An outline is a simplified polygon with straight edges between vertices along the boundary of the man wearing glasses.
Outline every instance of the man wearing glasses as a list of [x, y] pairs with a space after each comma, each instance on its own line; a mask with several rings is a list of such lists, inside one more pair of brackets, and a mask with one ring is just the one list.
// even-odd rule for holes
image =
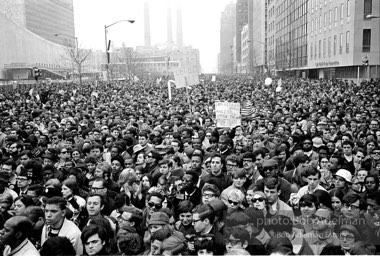
[[321, 255], [350, 255], [350, 251], [356, 246], [360, 246], [364, 240], [360, 235], [358, 231], [354, 226], [350, 225], [344, 225], [339, 228], [339, 236], [338, 234], [339, 241], [339, 245], [329, 244], [325, 246], [321, 252]]
[[379, 241], [377, 241], [376, 236], [371, 226], [372, 224], [372, 218], [366, 216], [367, 205], [363, 198], [362, 198], [357, 194], [346, 194], [341, 201], [343, 206], [341, 210], [342, 214], [338, 220], [337, 226], [338, 230], [342, 225], [352, 225], [357, 229], [362, 240], [374, 245], [379, 244]]
[[320, 208], [315, 213], [315, 218], [313, 224], [313, 231], [306, 233], [304, 237], [306, 242], [310, 247], [314, 255], [320, 255], [324, 247], [329, 244], [336, 246], [340, 245], [340, 241], [336, 235], [333, 231], [333, 227], [334, 225], [332, 219], [332, 215], [330, 211], [326, 209]]
[[302, 148], [305, 155], [308, 156], [309, 162], [312, 161], [316, 161], [316, 163], [319, 159], [318, 153], [313, 150], [313, 144], [311, 139], [309, 138], [305, 138], [302, 144]]
[[[192, 213], [193, 214], [192, 219], [192, 224], [196, 233], [197, 237], [213, 236], [215, 241], [214, 248], [214, 255], [224, 255], [225, 245], [223, 239], [223, 235], [218, 231], [217, 227], [213, 224], [216, 216], [215, 212], [209, 204], [206, 204], [201, 206], [194, 209]], [[194, 245], [194, 241], [188, 241], [188, 248], [191, 252], [195, 251]]]

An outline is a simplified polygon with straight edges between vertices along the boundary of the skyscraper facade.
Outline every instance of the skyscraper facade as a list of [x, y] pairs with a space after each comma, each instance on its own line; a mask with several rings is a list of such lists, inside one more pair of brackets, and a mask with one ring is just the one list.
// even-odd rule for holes
[[[45, 39], [58, 44], [65, 45], [69, 42], [73, 45], [73, 37], [75, 37], [73, 0], [13, 0], [15, 1], [5, 0], [0, 2], [0, 11], [4, 13], [5, 16], [37, 35]], [[63, 36], [55, 36], [55, 34], [60, 34]]]
[[[230, 2], [225, 8], [221, 15], [220, 38], [220, 45], [219, 68], [219, 72], [228, 74], [233, 73], [233, 55], [232, 51], [233, 47], [233, 40], [235, 36], [235, 20], [236, 22], [235, 4]], [[236, 42], [236, 46], [238, 45]]]

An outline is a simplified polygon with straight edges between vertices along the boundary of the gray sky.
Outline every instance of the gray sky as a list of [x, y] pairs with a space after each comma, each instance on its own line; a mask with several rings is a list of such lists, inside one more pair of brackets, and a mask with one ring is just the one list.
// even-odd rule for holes
[[[226, 5], [234, 0], [150, 0], [150, 11], [151, 39], [152, 45], [165, 43], [167, 38], [166, 29], [166, 9], [168, 5], [172, 6], [173, 40], [176, 41], [176, 2], [181, 1], [182, 5], [183, 39], [184, 45], [189, 45], [199, 49], [202, 69], [203, 72], [217, 72], [217, 56], [220, 46], [219, 38], [220, 28], [220, 15]], [[80, 47], [104, 50], [105, 48], [104, 25], [109, 25], [116, 21], [123, 19], [134, 19], [135, 23], [122, 22], [108, 28], [108, 39], [112, 40], [115, 46], [120, 46], [123, 42], [128, 46], [132, 47], [144, 45], [144, 0], [74, 0], [75, 27]]]

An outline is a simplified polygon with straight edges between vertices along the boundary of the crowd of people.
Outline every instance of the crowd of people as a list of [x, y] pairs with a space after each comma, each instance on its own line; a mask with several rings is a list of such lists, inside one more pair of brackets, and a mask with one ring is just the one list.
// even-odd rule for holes
[[[4, 256], [65, 255], [375, 255], [380, 253], [380, 193], [379, 189], [380, 167], [380, 89], [378, 80], [364, 81], [359, 84], [342, 80], [315, 80], [296, 78], [283, 78], [279, 90], [276, 79], [268, 86], [263, 79], [244, 76], [218, 76], [216, 81], [204, 81], [188, 90], [172, 88], [172, 100], [169, 100], [166, 83], [146, 80], [105, 83], [87, 83], [80, 87], [72, 83], [41, 85], [32, 89], [0, 90], [0, 164], [0, 247]], [[241, 102], [241, 122], [233, 127], [219, 127], [215, 112], [215, 101]]]

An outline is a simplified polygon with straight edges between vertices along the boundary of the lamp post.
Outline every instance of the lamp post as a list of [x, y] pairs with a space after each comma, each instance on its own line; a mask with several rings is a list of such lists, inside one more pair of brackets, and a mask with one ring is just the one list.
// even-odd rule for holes
[[78, 50], [79, 52], [78, 43], [78, 39], [77, 37], [62, 33], [57, 33], [53, 35], [56, 36], [63, 36], [71, 38], [75, 40], [76, 54], [78, 57]]
[[108, 82], [109, 70], [110, 56], [108, 51], [109, 51], [110, 44], [108, 44], [107, 35], [107, 29], [112, 26], [118, 23], [123, 22], [128, 22], [132, 24], [136, 21], [134, 20], [119, 20], [109, 25], [105, 25], [104, 27], [105, 33], [105, 42], [106, 58], [107, 64], [106, 62], [107, 79]]
[[375, 15], [369, 14], [368, 16], [367, 14], [365, 18], [368, 19], [373, 19], [380, 18], [380, 16], [379, 15]]

